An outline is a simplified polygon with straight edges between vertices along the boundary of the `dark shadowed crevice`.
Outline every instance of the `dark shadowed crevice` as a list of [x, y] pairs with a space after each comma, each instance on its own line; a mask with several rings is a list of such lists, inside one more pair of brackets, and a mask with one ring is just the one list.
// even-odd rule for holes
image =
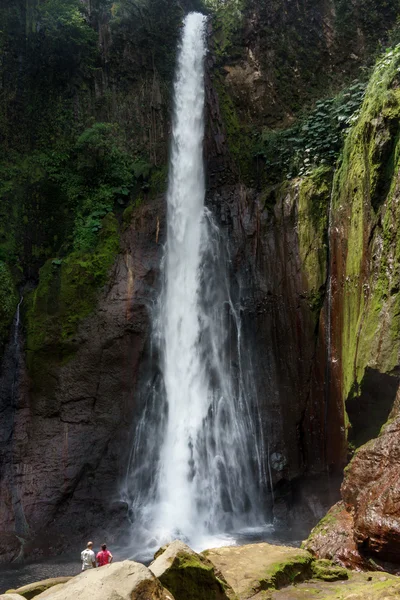
[[382, 373], [374, 369], [367, 368], [362, 382], [360, 388], [360, 394], [349, 398], [346, 403], [346, 409], [351, 424], [351, 428], [349, 434], [349, 442], [358, 447], [378, 436], [381, 428], [387, 421], [395, 400], [400, 378]]

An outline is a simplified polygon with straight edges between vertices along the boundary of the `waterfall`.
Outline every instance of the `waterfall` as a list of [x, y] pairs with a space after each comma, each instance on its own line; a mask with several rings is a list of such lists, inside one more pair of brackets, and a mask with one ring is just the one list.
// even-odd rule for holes
[[250, 361], [250, 354], [243, 341], [239, 302], [232, 299], [229, 283], [229, 255], [226, 242], [205, 205], [205, 183], [203, 159], [204, 117], [204, 59], [206, 51], [205, 29], [206, 18], [198, 13], [190, 13], [186, 18], [179, 50], [175, 86], [173, 131], [167, 199], [167, 241], [162, 267], [163, 282], [159, 300], [152, 316], [153, 329], [152, 348], [155, 363], [144, 386], [145, 401], [142, 415], [136, 428], [123, 496], [129, 505], [133, 528], [134, 543], [143, 553], [145, 544], [152, 549], [177, 537], [183, 539], [197, 549], [229, 542], [228, 534], [264, 524], [260, 497], [266, 479], [260, 415], [258, 411]]

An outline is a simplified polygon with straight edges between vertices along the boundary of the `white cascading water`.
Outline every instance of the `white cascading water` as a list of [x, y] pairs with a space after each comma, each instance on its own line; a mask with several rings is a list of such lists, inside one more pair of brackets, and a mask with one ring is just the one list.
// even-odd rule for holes
[[150, 365], [144, 389], [145, 398], [142, 416], [136, 428], [123, 497], [131, 508], [135, 546], [143, 553], [146, 545], [150, 551], [162, 544], [178, 537], [198, 549], [217, 545], [219, 540], [227, 544], [226, 535], [247, 527], [254, 527], [263, 523], [260, 494], [265, 482], [265, 467], [259, 414], [256, 403], [248, 401], [251, 370], [247, 356], [246, 376], [242, 367], [243, 342], [241, 332], [240, 310], [232, 301], [229, 289], [226, 246], [209, 212], [204, 205], [205, 191], [203, 155], [204, 119], [204, 69], [206, 16], [191, 12], [186, 18], [179, 53], [175, 86], [175, 104], [169, 180], [167, 245], [162, 267], [163, 286], [153, 317], [152, 351], [158, 366]]

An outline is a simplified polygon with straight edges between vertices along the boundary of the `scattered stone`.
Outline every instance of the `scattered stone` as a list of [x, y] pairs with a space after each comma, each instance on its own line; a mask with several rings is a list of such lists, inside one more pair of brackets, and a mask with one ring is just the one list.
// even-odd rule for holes
[[51, 578], [41, 581], [26, 585], [20, 588], [13, 590], [8, 590], [7, 594], [8, 593], [13, 593], [18, 594], [23, 597], [27, 600], [30, 600], [35, 597], [49, 589], [57, 585], [67, 583], [72, 577], [58, 577], [56, 578]]
[[241, 600], [246, 600], [250, 598], [263, 598], [259, 594], [265, 590], [281, 588], [286, 585], [303, 581], [312, 577], [312, 567], [313, 557], [305, 550], [289, 547], [276, 546], [265, 543], [237, 547], [233, 546], [208, 550], [203, 553], [221, 573]]
[[236, 595], [222, 576], [205, 556], [198, 554], [181, 541], [177, 540], [157, 551], [154, 562], [148, 568], [174, 596], [176, 600], [236, 600]]
[[148, 568], [141, 564], [126, 560], [126, 561], [113, 563], [100, 568], [87, 570], [83, 572], [58, 588], [53, 590], [51, 594], [45, 592], [37, 596], [37, 600], [48, 598], [52, 600], [168, 600], [174, 600], [173, 595], [161, 585]]

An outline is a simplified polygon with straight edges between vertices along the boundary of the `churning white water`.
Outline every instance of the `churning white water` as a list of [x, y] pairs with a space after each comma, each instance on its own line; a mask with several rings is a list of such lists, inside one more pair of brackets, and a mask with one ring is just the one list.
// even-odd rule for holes
[[248, 399], [255, 390], [249, 390], [251, 368], [247, 359], [247, 375], [242, 368], [243, 345], [239, 306], [234, 303], [229, 290], [228, 257], [224, 241], [208, 210], [204, 206], [205, 190], [203, 156], [204, 118], [204, 59], [206, 51], [205, 29], [206, 18], [197, 12], [186, 17], [179, 53], [175, 86], [173, 133], [169, 177], [167, 242], [163, 264], [163, 284], [158, 304], [153, 314], [152, 348], [154, 360], [149, 366], [144, 389], [145, 398], [142, 416], [136, 428], [124, 496], [130, 506], [136, 545], [142, 553], [146, 544], [151, 549], [179, 536], [197, 549], [228, 542], [228, 536], [244, 528], [263, 524], [260, 493], [265, 481], [264, 453], [257, 405]]

